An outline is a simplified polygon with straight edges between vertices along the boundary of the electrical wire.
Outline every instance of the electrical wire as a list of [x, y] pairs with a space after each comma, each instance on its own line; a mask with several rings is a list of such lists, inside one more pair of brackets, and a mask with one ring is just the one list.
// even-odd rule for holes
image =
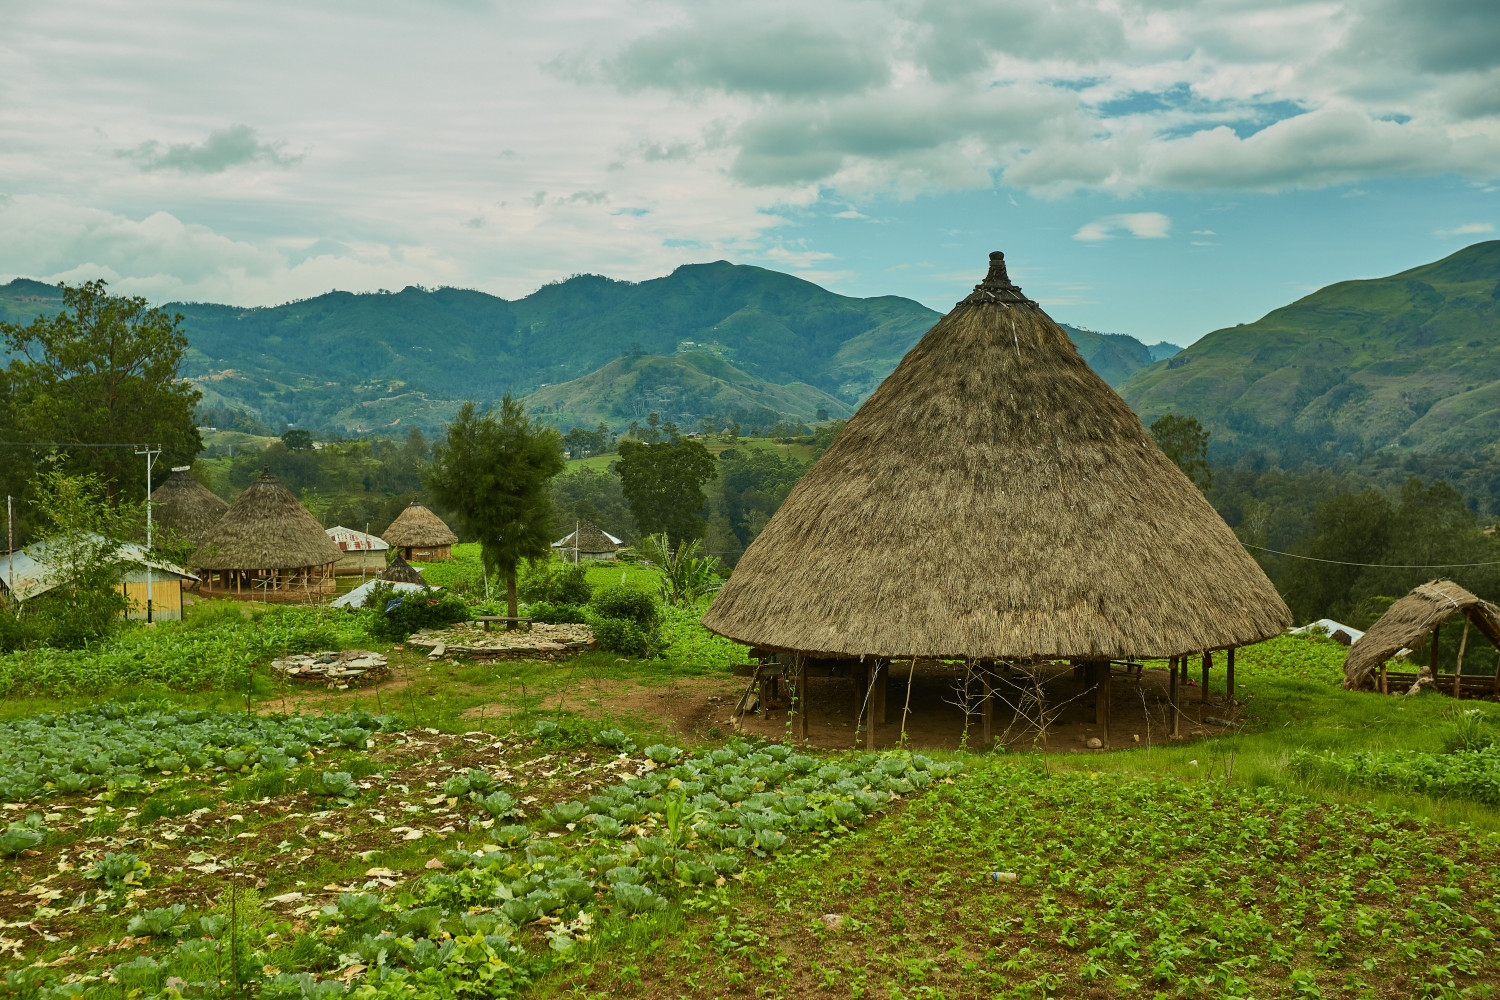
[[1484, 567], [1500, 565], [1500, 561], [1467, 563], [1431, 564], [1382, 564], [1333, 560], [1296, 554], [1267, 548], [1249, 543], [1241, 542], [1242, 546], [1268, 553], [1304, 560], [1328, 564], [1369, 568], [1414, 569], [1439, 569]]
[[130, 448], [145, 447], [144, 443], [93, 443], [71, 442], [26, 442], [0, 441], [0, 446], [25, 447], [47, 447], [70, 448], [84, 447], [89, 448]]

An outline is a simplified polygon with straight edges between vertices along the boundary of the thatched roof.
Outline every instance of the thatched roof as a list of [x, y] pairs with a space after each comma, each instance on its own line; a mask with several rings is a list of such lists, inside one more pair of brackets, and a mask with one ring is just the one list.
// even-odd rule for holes
[[452, 545], [458, 542], [457, 537], [442, 520], [414, 496], [413, 501], [381, 535], [393, 547], [422, 547]]
[[1492, 643], [1500, 648], [1500, 607], [1483, 600], [1450, 580], [1436, 580], [1421, 585], [1390, 606], [1385, 613], [1350, 649], [1345, 658], [1345, 687], [1352, 690], [1368, 686], [1379, 667], [1402, 649], [1417, 649], [1430, 633], [1456, 613], [1465, 614]]
[[1160, 657], [1242, 645], [1277, 635], [1290, 624], [1290, 613], [1262, 571], [1198, 490], [1163, 453], [1122, 399], [1083, 361], [1066, 334], [1007, 278], [1002, 255], [993, 253], [987, 278], [926, 334], [854, 416], [749, 547], [702, 621], [710, 630], [755, 647], [836, 657], [1038, 658]]
[[586, 521], [580, 524], [577, 529], [552, 545], [555, 550], [575, 551], [575, 534], [577, 537], [576, 550], [581, 553], [611, 553], [616, 551], [623, 545], [623, 541], [603, 531], [591, 523]]
[[400, 556], [398, 555], [379, 576], [379, 579], [391, 582], [425, 585], [420, 573]]
[[343, 553], [325, 533], [318, 521], [267, 470], [241, 494], [209, 532], [190, 561], [193, 566], [214, 570], [293, 569], [331, 564], [342, 558]]
[[210, 491], [192, 476], [188, 467], [173, 468], [168, 478], [151, 493], [153, 505], [152, 516], [156, 525], [196, 545], [201, 544], [208, 532], [229, 507], [228, 503]]

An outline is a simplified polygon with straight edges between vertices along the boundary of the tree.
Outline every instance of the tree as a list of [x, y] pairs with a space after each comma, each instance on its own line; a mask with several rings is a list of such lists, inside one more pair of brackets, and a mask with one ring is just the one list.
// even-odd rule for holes
[[[8, 420], [18, 440], [85, 445], [126, 443], [159, 444], [164, 452], [161, 464], [169, 465], [189, 463], [202, 446], [193, 415], [201, 393], [177, 376], [187, 341], [179, 326], [183, 317], [147, 307], [145, 298], [110, 296], [105, 281], [97, 280], [74, 287], [62, 285], [63, 309], [55, 315], [39, 317], [26, 327], [0, 322], [0, 337], [13, 358], [7, 369]], [[144, 493], [145, 463], [128, 448], [64, 447], [68, 471], [98, 474], [111, 495]], [[7, 449], [5, 460], [15, 460]]]
[[680, 545], [684, 540], [701, 538], [704, 530], [703, 512], [707, 499], [702, 486], [717, 475], [716, 460], [698, 440], [680, 438], [676, 441], [647, 444], [628, 440], [620, 442], [620, 458], [615, 464], [625, 497], [641, 534], [667, 533], [673, 545]]
[[432, 464], [424, 478], [425, 488], [437, 505], [450, 512], [461, 534], [479, 541], [486, 574], [503, 573], [507, 583], [508, 615], [517, 615], [517, 567], [522, 560], [550, 554], [551, 532], [549, 481], [565, 467], [560, 433], [528, 418], [521, 403], [506, 393], [497, 412], [490, 407], [479, 413], [474, 401], [466, 401], [434, 451]]
[[1388, 546], [1393, 511], [1390, 502], [1378, 490], [1370, 489], [1358, 494], [1339, 494], [1319, 505], [1314, 516], [1314, 529], [1311, 535], [1291, 548], [1294, 555], [1304, 557], [1291, 559], [1283, 577], [1283, 593], [1295, 616], [1303, 621], [1324, 617], [1345, 620], [1356, 601], [1350, 596], [1361, 589], [1361, 582], [1374, 572], [1369, 565], [1382, 563]]
[[311, 432], [305, 429], [290, 429], [281, 435], [281, 441], [288, 451], [313, 451], [313, 440]]
[[1195, 417], [1167, 414], [1152, 422], [1150, 429], [1153, 438], [1162, 450], [1202, 492], [1212, 485], [1212, 476], [1207, 459], [1207, 448], [1209, 436]]

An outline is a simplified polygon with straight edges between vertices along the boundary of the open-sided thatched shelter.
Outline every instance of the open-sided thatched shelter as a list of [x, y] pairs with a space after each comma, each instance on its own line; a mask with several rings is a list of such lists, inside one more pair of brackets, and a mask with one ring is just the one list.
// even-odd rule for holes
[[173, 467], [167, 479], [151, 493], [152, 514], [156, 527], [195, 546], [201, 544], [209, 531], [230, 506], [192, 477], [189, 466]]
[[574, 531], [552, 544], [552, 550], [564, 560], [569, 562], [590, 561], [613, 561], [624, 541], [605, 532], [590, 522], [584, 521], [579, 524]]
[[418, 585], [425, 585], [420, 573], [398, 554], [379, 576], [380, 580]]
[[1202, 654], [1265, 640], [1290, 625], [1290, 613], [1264, 574], [1199, 491], [1159, 448], [1130, 408], [1083, 360], [1064, 331], [1008, 279], [1002, 254], [994, 253], [985, 279], [923, 337], [848, 423], [747, 550], [702, 621], [710, 630], [791, 662], [804, 690], [807, 663], [863, 660], [873, 690], [882, 663], [892, 660], [961, 660], [981, 665], [1072, 659], [1098, 680], [1098, 717], [1107, 727], [1110, 661]]
[[200, 594], [273, 602], [311, 601], [335, 590], [334, 566], [343, 554], [314, 517], [267, 470], [232, 504], [207, 535], [190, 562], [201, 570]]
[[[1476, 629], [1500, 650], [1500, 607], [1469, 592], [1451, 580], [1435, 580], [1421, 585], [1396, 602], [1350, 649], [1345, 658], [1345, 688], [1352, 690], [1377, 690], [1388, 694], [1394, 683], [1403, 690], [1408, 683], [1432, 684], [1438, 689], [1455, 694], [1500, 695], [1500, 667], [1493, 676], [1463, 673], [1463, 660], [1468, 647], [1471, 627]], [[1446, 676], [1437, 673], [1442, 625], [1456, 614], [1463, 618], [1464, 626], [1458, 648], [1454, 673]], [[1417, 650], [1430, 639], [1429, 664], [1419, 672], [1390, 672], [1386, 663], [1402, 649]]]
[[406, 560], [427, 562], [451, 559], [451, 547], [459, 539], [441, 519], [414, 496], [413, 500], [381, 536]]

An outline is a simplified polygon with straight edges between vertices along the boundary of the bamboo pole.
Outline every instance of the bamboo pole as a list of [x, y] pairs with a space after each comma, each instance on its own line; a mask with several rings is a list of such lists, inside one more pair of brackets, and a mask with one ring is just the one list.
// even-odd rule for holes
[[1457, 656], [1453, 686], [1453, 697], [1457, 698], [1461, 697], [1461, 676], [1462, 666], [1471, 624], [1471, 619], [1465, 614], [1463, 631]]

